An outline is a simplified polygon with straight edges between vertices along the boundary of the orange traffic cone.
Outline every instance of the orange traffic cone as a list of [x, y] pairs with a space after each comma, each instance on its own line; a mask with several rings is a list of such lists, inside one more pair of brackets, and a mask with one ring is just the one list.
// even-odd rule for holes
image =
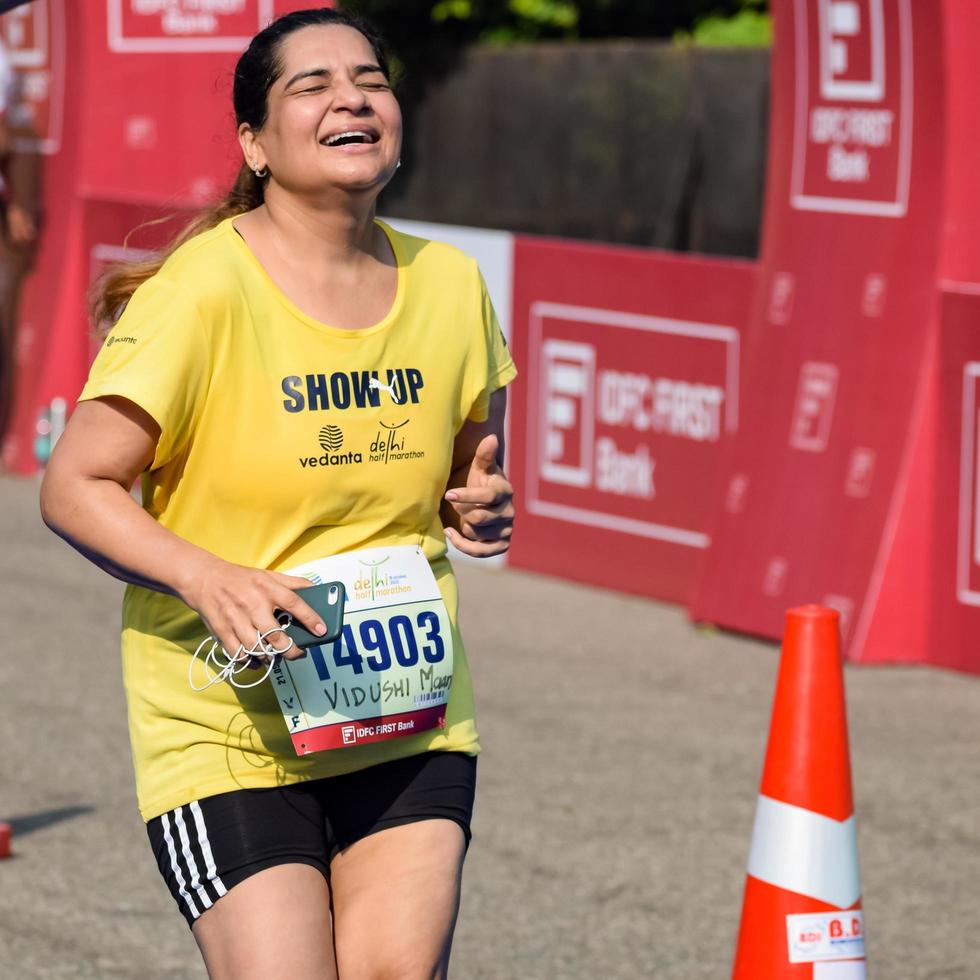
[[837, 611], [817, 606], [804, 606], [789, 611], [775, 694], [770, 732], [749, 859], [733, 980], [866, 980], [857, 849]]

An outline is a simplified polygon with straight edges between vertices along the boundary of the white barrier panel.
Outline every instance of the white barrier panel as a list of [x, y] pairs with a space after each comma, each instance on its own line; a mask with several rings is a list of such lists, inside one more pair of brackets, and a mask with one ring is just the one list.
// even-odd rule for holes
[[[383, 218], [393, 227], [407, 234], [446, 243], [459, 249], [477, 260], [503, 331], [509, 343], [511, 339], [514, 254], [514, 235], [508, 232], [440, 224], [397, 218]], [[506, 556], [487, 559], [470, 559], [450, 545], [451, 560], [477, 561], [483, 567], [500, 566], [506, 563]]]
[[457, 248], [476, 259], [486, 282], [490, 296], [505, 335], [509, 343], [511, 335], [514, 236], [509, 232], [432, 223], [398, 218], [393, 219], [384, 217], [386, 222], [404, 233], [428, 239], [444, 242]]

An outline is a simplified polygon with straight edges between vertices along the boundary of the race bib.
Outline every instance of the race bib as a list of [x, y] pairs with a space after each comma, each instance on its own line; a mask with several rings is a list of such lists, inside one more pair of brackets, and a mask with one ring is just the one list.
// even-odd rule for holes
[[306, 657], [294, 661], [280, 660], [270, 675], [297, 755], [388, 740], [445, 726], [446, 708], [453, 680], [453, 643], [448, 612], [427, 559], [418, 547], [373, 548], [322, 559], [289, 569], [289, 574], [305, 577], [315, 583], [342, 581], [347, 592], [343, 634], [334, 642], [308, 648]]

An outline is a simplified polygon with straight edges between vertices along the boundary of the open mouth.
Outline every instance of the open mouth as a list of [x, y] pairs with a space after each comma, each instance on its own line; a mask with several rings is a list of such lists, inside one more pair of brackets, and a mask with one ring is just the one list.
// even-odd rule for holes
[[352, 129], [346, 131], [335, 133], [321, 140], [321, 145], [332, 147], [339, 147], [364, 144], [376, 144], [380, 138], [378, 133], [369, 129]]

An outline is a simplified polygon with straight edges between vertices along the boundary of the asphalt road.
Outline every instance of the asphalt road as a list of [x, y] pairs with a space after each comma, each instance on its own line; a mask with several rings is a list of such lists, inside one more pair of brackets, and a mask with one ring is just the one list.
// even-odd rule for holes
[[[730, 969], [777, 659], [775, 646], [695, 628], [673, 607], [509, 570], [494, 572], [467, 566], [460, 570], [464, 633], [475, 675], [483, 743], [478, 803], [452, 971], [456, 978], [543, 980], [724, 980]], [[14, 823], [16, 856], [0, 863], [0, 978], [203, 978], [194, 943], [158, 877], [135, 805], [117, 650], [119, 586], [71, 552], [40, 525], [34, 482], [4, 479], [0, 481], [0, 608], [4, 673], [0, 693], [0, 818]], [[867, 668], [846, 672], [870, 975], [877, 980], [972, 980], [980, 976], [980, 679], [932, 670]]]

